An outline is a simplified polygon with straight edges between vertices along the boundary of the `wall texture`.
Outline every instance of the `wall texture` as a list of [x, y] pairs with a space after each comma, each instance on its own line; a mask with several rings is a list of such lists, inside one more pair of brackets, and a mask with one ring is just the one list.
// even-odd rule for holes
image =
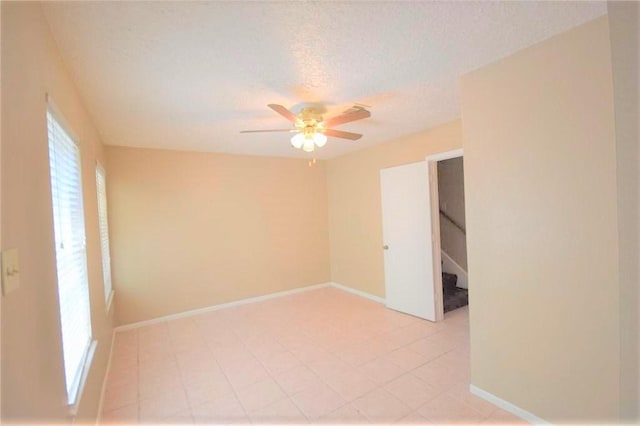
[[[437, 162], [438, 182], [438, 195], [441, 211], [445, 212], [447, 216], [464, 229], [465, 223], [464, 182], [463, 157], [459, 157]], [[467, 265], [466, 234], [456, 226], [442, 214], [440, 216], [440, 232], [441, 248], [460, 266], [466, 271]]]
[[638, 347], [640, 327], [638, 311], [640, 307], [639, 272], [640, 265], [639, 244], [640, 221], [638, 171], [640, 163], [639, 137], [640, 133], [639, 107], [640, 87], [638, 79], [640, 68], [640, 43], [639, 4], [635, 2], [610, 1], [608, 5], [613, 73], [616, 127], [618, 225], [620, 282], [620, 313], [621, 365], [620, 374], [621, 414], [624, 419], [638, 421], [640, 402], [640, 352]]
[[464, 134], [468, 259], [470, 278], [471, 364], [473, 384], [550, 422], [616, 421], [619, 417], [620, 391], [619, 305], [616, 188], [616, 149], [608, 20], [604, 16], [462, 77], [461, 87]]
[[[0, 204], [2, 199], [2, 102], [0, 102]], [[2, 209], [0, 205], [0, 250], [4, 250], [4, 245], [2, 242]], [[0, 419], [2, 419], [2, 386], [0, 385]], [[1, 41], [2, 21], [2, 9], [0, 6], [0, 39]], [[2, 306], [4, 299], [0, 294], [0, 318], [2, 318]], [[0, 367], [0, 384], [2, 383], [2, 370]], [[0, 65], [0, 83], [2, 80], [2, 71]], [[0, 94], [0, 100], [1, 98], [1, 92]]]
[[461, 126], [459, 121], [454, 121], [423, 132], [327, 161], [327, 181], [329, 217], [331, 280], [335, 282], [384, 298], [384, 270], [382, 246], [382, 220], [380, 190], [380, 169], [403, 164], [425, 160], [427, 155], [461, 148], [462, 141]]
[[65, 423], [71, 420], [67, 410], [58, 306], [49, 168], [45, 93], [50, 95], [79, 139], [82, 163], [88, 269], [94, 338], [98, 340], [98, 346], [79, 407], [77, 423], [95, 422], [101, 388], [111, 344], [111, 315], [106, 311], [97, 218], [97, 202], [95, 182], [95, 161], [103, 159], [103, 146], [84, 108], [54, 44], [38, 3], [1, 2], [2, 74], [2, 248], [18, 248], [20, 257], [21, 287], [2, 299], [2, 422], [24, 421], [42, 423]]
[[319, 162], [312, 168], [303, 160], [130, 148], [108, 147], [108, 193], [114, 285], [116, 292], [116, 317], [120, 325], [208, 306], [329, 281], [327, 202], [324, 162]]

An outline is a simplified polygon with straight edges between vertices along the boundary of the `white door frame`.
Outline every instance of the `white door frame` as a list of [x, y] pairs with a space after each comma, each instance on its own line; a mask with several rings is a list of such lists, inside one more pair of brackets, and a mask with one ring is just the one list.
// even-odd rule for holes
[[444, 319], [444, 307], [442, 281], [441, 258], [440, 226], [439, 209], [438, 177], [437, 170], [437, 162], [454, 158], [463, 157], [463, 148], [448, 151], [427, 156], [426, 159], [428, 170], [429, 187], [431, 200], [430, 206], [431, 210], [431, 219], [433, 263], [435, 298], [435, 305], [436, 321], [440, 321]]

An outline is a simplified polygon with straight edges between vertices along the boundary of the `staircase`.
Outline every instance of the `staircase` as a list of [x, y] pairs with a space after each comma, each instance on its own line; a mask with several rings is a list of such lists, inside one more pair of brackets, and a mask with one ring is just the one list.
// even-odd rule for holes
[[444, 272], [442, 274], [443, 295], [444, 309], [445, 313], [458, 308], [468, 305], [468, 290], [456, 287], [458, 275]]

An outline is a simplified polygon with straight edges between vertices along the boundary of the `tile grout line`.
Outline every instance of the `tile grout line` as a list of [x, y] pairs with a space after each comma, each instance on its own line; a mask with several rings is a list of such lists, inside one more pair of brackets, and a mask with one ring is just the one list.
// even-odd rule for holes
[[[289, 401], [295, 405], [296, 407], [309, 423], [311, 421], [306, 414], [285, 391], [268, 368], [264, 364], [261, 360], [256, 357], [256, 356], [246, 344], [244, 340], [241, 338], [234, 332], [239, 339], [245, 347], [256, 359], [265, 370], [271, 379], [278, 387]], [[297, 361], [301, 362], [288, 348], [287, 350]], [[265, 408], [272, 404], [279, 402], [280, 401], [274, 401], [263, 408]], [[280, 344], [281, 344], [276, 337], [275, 339]], [[240, 401], [240, 402], [242, 406], [242, 402]], [[250, 417], [247, 415], [248, 419]]]
[[[173, 357], [175, 360], [176, 366], [182, 389], [187, 405], [190, 418], [195, 425], [195, 418], [193, 414], [193, 408], [188, 396], [186, 389], [185, 382], [182, 371], [181, 372], [179, 361], [178, 363], [177, 353], [172, 351]], [[170, 341], [174, 340], [173, 339], [167, 321], [167, 327]], [[174, 344], [176, 342], [171, 342]]]
[[102, 417], [104, 409], [104, 401], [107, 387], [108, 383], [108, 378], [110, 373], [113, 355], [115, 340], [115, 332], [116, 331], [112, 330], [111, 339], [111, 345], [108, 358], [102, 385], [101, 389], [100, 398], [98, 405], [98, 413], [96, 419], [95, 425], [98, 426], [102, 425]]
[[[480, 411], [451, 393], [453, 386], [449, 386], [435, 397], [415, 409], [405, 403], [403, 399], [397, 397], [385, 388], [390, 383], [402, 376], [410, 375], [425, 384], [423, 379], [413, 375], [414, 371], [426, 365], [436, 362], [463, 345], [457, 344], [435, 357], [406, 370], [401, 365], [385, 357], [391, 353], [403, 349], [408, 349], [410, 353], [424, 358], [424, 355], [409, 347], [418, 341], [445, 333], [447, 329], [439, 329], [427, 335], [421, 335], [406, 342], [373, 358], [370, 362], [377, 360], [386, 360], [401, 370], [399, 376], [380, 382], [374, 379], [375, 387], [369, 391], [353, 399], [343, 397], [327, 380], [326, 376], [318, 374], [315, 370], [311, 370], [321, 383], [341, 397], [345, 402], [334, 409], [315, 418], [309, 418], [292, 397], [305, 390], [300, 390], [289, 395], [275, 377], [292, 370], [297, 366], [289, 367], [277, 373], [267, 368], [266, 357], [283, 353], [288, 353], [303, 367], [309, 368], [308, 364], [300, 359], [300, 356], [293, 353], [291, 344], [282, 344], [283, 335], [273, 332], [288, 318], [292, 318], [296, 316], [290, 314], [266, 328], [274, 342], [284, 349], [280, 351], [265, 352], [264, 356], [259, 357], [249, 344], [249, 338], [242, 338], [238, 329], [233, 328], [229, 331], [238, 340], [251, 356], [265, 371], [267, 376], [282, 392], [283, 398], [275, 400], [260, 409], [266, 408], [281, 401], [287, 400], [295, 406], [307, 421], [314, 422], [333, 413], [378, 390], [392, 395], [410, 409], [409, 414], [415, 413], [435, 398], [444, 395], [454, 399], [478, 414], [483, 415]], [[202, 334], [202, 330], [197, 326], [195, 318], [188, 318], [196, 326], [199, 336], [216, 365], [229, 385], [247, 420], [253, 421], [249, 415], [248, 409], [240, 399], [236, 386], [232, 385], [226, 370], [222, 368], [215, 356], [216, 352], [207, 338]], [[179, 377], [183, 395], [185, 397], [191, 420], [195, 422], [193, 411], [194, 405], [186, 393], [185, 377], [177, 361], [178, 353], [171, 350], [171, 358], [178, 368]], [[138, 422], [141, 418], [140, 370], [142, 365], [140, 350], [140, 334], [135, 332], [137, 348], [136, 361], [138, 385], [137, 394], [138, 410], [137, 408]], [[363, 343], [386, 334], [394, 333], [420, 323], [416, 322], [402, 325], [394, 325], [392, 329], [374, 333], [363, 339]], [[322, 343], [322, 349], [343, 362], [349, 365], [350, 370], [359, 371], [356, 366], [351, 364], [338, 354], [334, 347], [328, 343]], [[170, 330], [168, 321], [162, 321], [167, 330], [171, 344], [174, 339]], [[370, 417], [356, 407], [352, 406], [359, 413], [372, 422]], [[301, 331], [302, 336], [313, 337], [306, 331]], [[492, 411], [481, 418], [485, 419], [492, 415], [496, 407]], [[245, 315], [244, 318], [253, 321], [260, 318], [252, 318]], [[456, 323], [451, 323], [455, 328], [464, 328]], [[370, 375], [364, 373], [368, 379], [372, 379]], [[335, 341], [341, 342], [339, 335]], [[110, 362], [113, 355], [110, 353]], [[333, 339], [328, 335], [329, 340]], [[246, 386], [251, 386], [254, 382]]]
[[136, 391], [137, 395], [137, 423], [140, 424], [141, 416], [141, 412], [140, 414], [142, 403], [141, 405], [140, 380], [141, 380], [140, 375], [141, 366], [140, 351], [140, 338], [138, 330], [136, 328], [135, 332], [136, 348], [136, 375], [137, 387]]
[[[217, 360], [216, 360], [221, 370], [227, 379], [234, 394], [236, 399], [240, 405], [245, 415], [245, 417], [249, 422], [253, 423], [253, 422], [247, 410], [239, 396], [238, 391], [234, 385], [231, 381], [227, 376], [225, 370], [219, 364]], [[244, 342], [232, 328], [231, 333], [240, 341], [243, 346], [247, 349]], [[246, 386], [250, 386], [258, 382], [253, 382]], [[256, 357], [251, 353], [252, 357]], [[256, 359], [256, 361], [260, 361]]]
[[[302, 409], [302, 408], [298, 406], [291, 396], [283, 389], [281, 385], [276, 379], [274, 374], [266, 367], [262, 361], [258, 360], [263, 366], [272, 379], [276, 384], [289, 401], [296, 407], [307, 421], [311, 423], [312, 421]], [[286, 350], [299, 362], [301, 362], [301, 365], [305, 365], [289, 350]], [[285, 373], [294, 369], [292, 368], [285, 371], [280, 372]]]
[[[347, 402], [332, 412], [336, 411], [349, 404], [370, 394], [377, 390], [381, 390], [390, 394], [405, 405], [405, 403], [390, 392], [385, 387], [389, 384], [398, 378], [398, 377], [379, 383], [374, 379], [367, 375], [372, 380], [378, 384], [378, 386], [355, 399]], [[407, 349], [416, 354], [422, 356], [423, 355], [407, 347], [408, 346], [424, 338], [442, 333], [445, 330], [439, 330], [429, 335], [420, 337], [414, 340], [412, 340], [390, 351], [393, 352], [402, 349]], [[434, 358], [403, 372], [401, 376], [412, 373], [415, 370], [438, 359], [455, 350], [457, 348], [453, 347]], [[447, 394], [450, 388], [437, 395], [414, 410], [412, 407], [406, 406], [411, 409], [410, 413], [417, 413], [419, 409], [438, 397]], [[387, 334], [411, 326], [411, 324], [396, 327], [393, 331], [389, 331], [381, 334]], [[374, 421], [367, 416], [366, 413], [362, 413], [357, 407], [354, 407], [357, 411], [370, 421]], [[474, 411], [478, 411], [464, 402], [464, 401], [454, 398]], [[322, 381], [328, 386], [335, 391], [332, 386], [321, 378]], [[412, 376], [424, 383], [424, 380], [412, 374]], [[382, 358], [380, 355], [369, 362]], [[331, 352], [334, 355], [341, 359], [339, 356]]]

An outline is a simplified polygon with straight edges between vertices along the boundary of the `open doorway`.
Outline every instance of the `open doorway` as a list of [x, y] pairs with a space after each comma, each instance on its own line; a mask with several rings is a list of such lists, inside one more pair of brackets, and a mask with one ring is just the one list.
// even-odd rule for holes
[[443, 303], [444, 313], [468, 305], [468, 286], [464, 190], [463, 156], [437, 161], [438, 187], [438, 198], [441, 265], [442, 269]]
[[[425, 161], [390, 167], [380, 170], [383, 239], [382, 248], [384, 255], [385, 287], [385, 303], [389, 308], [432, 321], [444, 320], [445, 304], [447, 311], [467, 305], [466, 236], [464, 209], [464, 178], [462, 160], [462, 149], [428, 156]], [[439, 173], [442, 187], [439, 192], [438, 179]], [[445, 279], [443, 285], [443, 270]]]
[[468, 305], [468, 286], [466, 232], [464, 189], [464, 171], [462, 150], [456, 150], [428, 157], [431, 204], [434, 282], [437, 314], [438, 320], [442, 319], [446, 313]]

